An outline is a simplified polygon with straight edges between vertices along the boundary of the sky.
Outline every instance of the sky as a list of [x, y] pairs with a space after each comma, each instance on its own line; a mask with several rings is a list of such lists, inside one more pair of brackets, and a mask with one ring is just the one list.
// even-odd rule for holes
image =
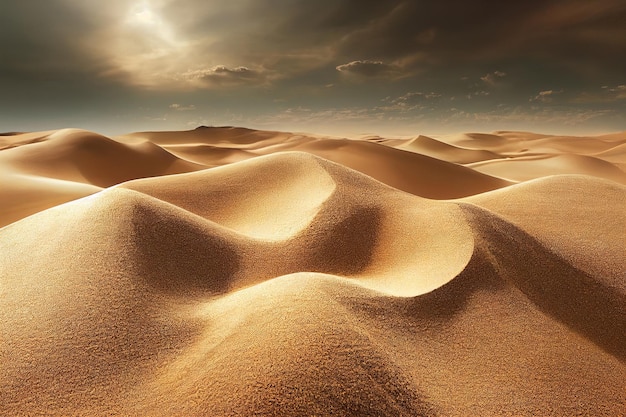
[[436, 0], [106, 0], [6, 0], [0, 6], [0, 131], [29, 131], [76, 127], [112, 135], [145, 130], [187, 130], [202, 125], [212, 126], [231, 125], [263, 129], [343, 135], [375, 134], [397, 136], [475, 131], [526, 130], [546, 133], [585, 134], [626, 131], [626, 0]]

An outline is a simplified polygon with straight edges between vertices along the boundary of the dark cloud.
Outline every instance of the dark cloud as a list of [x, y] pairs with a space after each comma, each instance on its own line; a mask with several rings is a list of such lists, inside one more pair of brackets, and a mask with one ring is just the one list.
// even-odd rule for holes
[[0, 48], [2, 55], [0, 62], [0, 80], [7, 82], [23, 81], [30, 82], [59, 80], [68, 83], [93, 76], [108, 69], [108, 63], [98, 53], [98, 45], [87, 44], [84, 40], [98, 28], [99, 22], [69, 2], [60, 0], [50, 0], [43, 2], [32, 0], [25, 0], [17, 2], [4, 2], [0, 16]]
[[[74, 0], [24, 1], [5, 4], [0, 18], [0, 45], [5, 52], [0, 68], [3, 74], [37, 77], [71, 73], [102, 74], [123, 80], [141, 64], [125, 65], [132, 57], [152, 60], [155, 67], [167, 68], [175, 60], [187, 66], [182, 72], [200, 70], [222, 64], [234, 69], [243, 62], [277, 72], [285, 76], [305, 74], [325, 67], [335, 68], [338, 63], [363, 62], [353, 71], [367, 75], [381, 70], [383, 66], [370, 65], [367, 61], [389, 63], [403, 68], [406, 73], [433, 71], [452, 65], [473, 65], [487, 69], [521, 60], [542, 59], [573, 71], [624, 73], [626, 69], [626, 25], [626, 3], [622, 0], [529, 0], [522, 2], [506, 2], [490, 0], [451, 0], [435, 2], [416, 0], [323, 0], [312, 2], [301, 0], [243, 0], [237, 1], [213, 0], [210, 7], [201, 0], [170, 0], [137, 2], [109, 1], [106, 7]], [[156, 33], [134, 33], [129, 29], [120, 28], [135, 4], [151, 4], [151, 11], [162, 18], [181, 42], [173, 45], [157, 64], [163, 41]], [[125, 59], [119, 60], [109, 44], [117, 42], [133, 43], [135, 48], [127, 47]]]
[[450, 0], [437, 2], [407, 1], [390, 3], [386, 11], [364, 26], [359, 27], [342, 38], [340, 45], [340, 53], [348, 57], [357, 56], [368, 56], [383, 60], [403, 60], [422, 65], [427, 64], [433, 67], [454, 64], [509, 62], [513, 59], [545, 59], [558, 63], [584, 63], [600, 69], [609, 64], [622, 70], [626, 68], [626, 58], [622, 52], [626, 46], [626, 3], [621, 0], [584, 1], [532, 0], [520, 2]]
[[491, 73], [489, 73], [481, 77], [481, 80], [485, 83], [492, 86], [496, 84], [499, 78], [502, 78], [506, 76], [506, 73], [501, 71], [495, 71]]
[[[519, 2], [488, 0], [318, 0], [210, 0], [110, 0], [105, 3], [80, 0], [23, 0], [3, 2], [0, 18], [0, 88], [0, 122], [10, 122], [12, 117], [39, 105], [43, 111], [73, 114], [88, 107], [144, 106], [158, 95], [161, 112], [173, 103], [195, 103], [196, 110], [184, 112], [188, 105], [168, 109], [180, 118], [215, 109], [231, 99], [229, 111], [244, 121], [247, 115], [289, 108], [313, 108], [320, 114], [329, 109], [369, 104], [377, 112], [430, 108], [454, 100], [459, 112], [488, 114], [497, 105], [547, 106], [568, 103], [598, 121], [609, 114], [619, 114], [626, 105], [626, 53], [626, 0], [530, 0]], [[394, 97], [380, 107], [383, 97]]]
[[553, 101], [555, 96], [560, 94], [563, 93], [563, 90], [543, 90], [545, 91], [540, 91], [537, 95], [529, 99], [530, 102], [534, 102], [549, 103]]

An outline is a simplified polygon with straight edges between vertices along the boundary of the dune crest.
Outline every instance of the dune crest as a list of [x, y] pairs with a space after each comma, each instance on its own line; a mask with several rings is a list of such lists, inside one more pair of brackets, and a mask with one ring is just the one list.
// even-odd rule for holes
[[[332, 194], [336, 186], [335, 182], [317, 162], [306, 154], [282, 154], [257, 158], [237, 164], [199, 172], [125, 182], [120, 186], [142, 192], [179, 206], [196, 214], [223, 225], [245, 235], [262, 240], [284, 240], [296, 234], [307, 226], [319, 211], [321, 206]], [[306, 198], [301, 195], [305, 188]], [[196, 192], [190, 194], [190, 188]]]
[[0, 386], [0, 415], [102, 416], [107, 415], [191, 416], [308, 415], [382, 416], [619, 415], [625, 410], [626, 334], [626, 186], [618, 158], [626, 141], [624, 134], [576, 138], [507, 131], [435, 139], [431, 137], [346, 139], [228, 127], [205, 127], [186, 132], [145, 132], [112, 138], [75, 129], [0, 136]]

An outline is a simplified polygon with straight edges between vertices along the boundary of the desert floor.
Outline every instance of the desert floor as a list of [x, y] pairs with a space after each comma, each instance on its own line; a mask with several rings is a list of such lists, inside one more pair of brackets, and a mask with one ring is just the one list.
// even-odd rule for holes
[[349, 139], [228, 127], [202, 127], [186, 132], [146, 132], [110, 137], [75, 129], [0, 135], [0, 416], [110, 416], [231, 416], [274, 415], [404, 416], [626, 415], [626, 132], [593, 137], [556, 136], [517, 132], [403, 138], [366, 137]]

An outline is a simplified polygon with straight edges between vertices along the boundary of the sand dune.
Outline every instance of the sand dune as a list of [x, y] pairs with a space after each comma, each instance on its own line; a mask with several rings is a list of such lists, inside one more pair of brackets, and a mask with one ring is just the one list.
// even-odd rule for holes
[[613, 164], [605, 160], [589, 156], [565, 154], [566, 155], [546, 155], [521, 157], [510, 159], [499, 159], [469, 164], [468, 166], [480, 172], [514, 181], [526, 181], [551, 175], [568, 174], [582, 174], [611, 180], [626, 185], [626, 173]]
[[268, 143], [277, 143], [291, 135], [289, 133], [264, 131], [237, 127], [210, 127], [202, 126], [193, 130], [173, 133], [174, 132], [141, 132], [120, 136], [120, 139], [129, 138], [140, 138], [159, 145], [196, 144], [205, 144], [230, 148], [238, 148], [253, 149], [259, 146], [264, 146]]
[[[203, 128], [187, 132], [150, 132], [109, 138], [85, 131], [67, 130], [1, 136], [0, 195], [2, 202], [0, 237], [0, 415], [94, 416], [101, 415], [197, 416], [302, 415], [388, 416], [619, 415], [626, 410], [626, 252], [626, 186], [616, 159], [626, 141], [623, 134], [581, 139], [515, 132], [500, 132], [436, 139], [420, 136], [413, 139], [344, 139], [237, 128]], [[493, 175], [477, 172], [487, 166]]]
[[[527, 182], [505, 189], [470, 197], [463, 200], [487, 209], [505, 218], [539, 240], [552, 251], [567, 259], [572, 265], [602, 279], [610, 279], [612, 286], [620, 287], [626, 292], [625, 272], [626, 268], [626, 216], [624, 212], [626, 205], [626, 187], [613, 182], [585, 176], [562, 175], [549, 177]], [[590, 253], [602, 254], [602, 256], [589, 256]]]
[[2, 197], [2, 209], [0, 213], [0, 227], [39, 211], [69, 201], [92, 194], [102, 189], [131, 179], [199, 170], [207, 167], [178, 158], [156, 145], [146, 141], [129, 144], [120, 143], [99, 134], [76, 129], [66, 129], [58, 131], [53, 131], [17, 134], [9, 136], [0, 136], [0, 144], [5, 144], [0, 153], [0, 197]]
[[609, 149], [619, 142], [623, 143], [626, 139], [624, 134], [619, 134], [589, 137], [543, 135], [526, 132], [507, 132], [503, 131], [491, 134], [475, 133], [469, 133], [450, 138], [450, 142], [456, 145], [478, 150], [487, 150], [500, 153], [513, 154], [517, 153], [548, 154], [572, 153], [577, 154], [591, 154]]
[[340, 140], [326, 139], [291, 148], [295, 150], [309, 152], [351, 168], [371, 176], [382, 182], [395, 188], [420, 196], [433, 199], [446, 199], [462, 197], [503, 187], [512, 184], [505, 180], [486, 175], [459, 165], [424, 155], [401, 150], [370, 142], [350, 140]]
[[4, 226], [25, 217], [54, 206], [98, 192], [102, 188], [91, 185], [76, 182], [66, 181], [38, 176], [21, 174], [11, 170], [0, 171], [0, 201], [2, 201], [2, 208], [0, 212], [0, 227]]
[[626, 143], [622, 143], [605, 151], [593, 155], [595, 157], [611, 163], [622, 170], [624, 172], [626, 172]]
[[46, 131], [44, 132], [34, 132], [28, 133], [18, 132], [0, 133], [0, 150], [2, 150], [20, 146], [28, 144], [36, 143], [44, 140], [55, 131]]
[[76, 129], [65, 129], [48, 134], [35, 143], [3, 150], [0, 154], [0, 164], [10, 167], [24, 173], [69, 181], [80, 182], [105, 187], [136, 178], [192, 171], [205, 168], [177, 158], [151, 142], [146, 142], [135, 144], [123, 144], [101, 135]]
[[411, 140], [403, 143], [397, 146], [399, 148], [414, 151], [414, 152], [455, 163], [464, 164], [494, 159], [499, 159], [500, 155], [489, 151], [473, 149], [468, 149], [448, 144], [426, 136], [421, 135]]
[[[458, 198], [503, 187], [512, 184], [505, 180], [476, 172], [447, 161], [379, 144], [371, 141], [329, 138], [312, 135], [295, 135], [283, 133], [253, 131], [248, 129], [211, 127], [213, 128], [200, 128], [177, 135], [170, 132], [143, 132], [130, 135], [129, 137], [151, 140], [163, 146], [180, 157], [209, 166], [215, 166], [277, 152], [294, 151], [307, 152], [338, 163], [366, 174], [392, 187], [427, 198], [439, 199]], [[194, 145], [180, 144], [187, 140]], [[129, 136], [121, 136], [120, 141]], [[374, 157], [376, 164], [371, 163]]]

